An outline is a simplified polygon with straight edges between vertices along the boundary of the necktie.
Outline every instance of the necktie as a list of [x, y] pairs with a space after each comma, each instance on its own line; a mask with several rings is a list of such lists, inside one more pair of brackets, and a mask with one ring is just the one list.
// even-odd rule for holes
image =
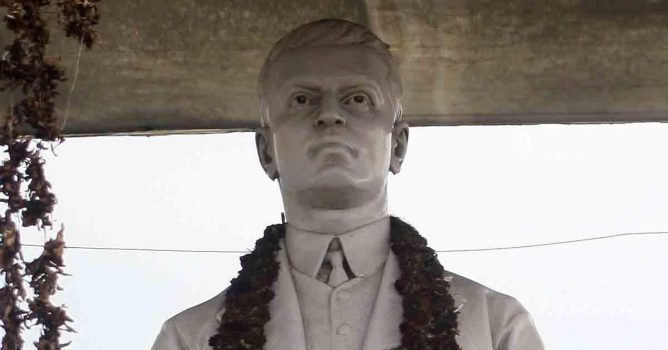
[[317, 279], [334, 287], [338, 286], [349, 279], [349, 276], [345, 268], [344, 263], [345, 258], [341, 246], [339, 239], [335, 237], [330, 244], [323, 263], [317, 275]]
[[331, 287], [336, 287], [349, 279], [343, 265], [343, 255], [341, 250], [337, 250], [328, 252], [326, 256], [326, 260], [330, 263], [332, 268], [327, 282]]

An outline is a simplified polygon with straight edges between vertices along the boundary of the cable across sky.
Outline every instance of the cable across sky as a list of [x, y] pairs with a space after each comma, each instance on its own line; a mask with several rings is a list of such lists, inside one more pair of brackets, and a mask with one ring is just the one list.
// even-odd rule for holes
[[[653, 236], [668, 235], [668, 232], [658, 231], [653, 232], [642, 232], [622, 233], [590, 237], [578, 239], [538, 243], [522, 245], [462, 249], [442, 250], [436, 250], [437, 253], [458, 253], [481, 252], [498, 251], [535, 248], [562, 245], [572, 244], [634, 236]], [[70, 249], [84, 250], [115, 251], [163, 252], [176, 253], [208, 253], [231, 254], [242, 254], [249, 253], [251, 250], [205, 250], [183, 249], [167, 249], [151, 248], [129, 247], [107, 247], [85, 246], [72, 246], [66, 245], [65, 248]], [[42, 247], [42, 245], [34, 244], [23, 244], [23, 246], [34, 247]]]

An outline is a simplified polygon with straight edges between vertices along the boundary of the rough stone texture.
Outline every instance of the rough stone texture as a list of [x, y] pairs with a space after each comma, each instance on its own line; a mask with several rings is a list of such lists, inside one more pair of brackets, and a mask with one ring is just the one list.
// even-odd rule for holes
[[463, 0], [459, 1], [377, 1], [372, 22], [382, 36], [398, 47], [398, 55], [406, 87], [407, 112], [422, 123], [445, 124], [637, 121], [636, 120], [668, 120], [668, 1], [622, 0], [605, 1], [581, 0]]
[[[132, 133], [147, 134], [249, 130], [258, 125], [256, 78], [264, 57], [273, 43], [292, 28], [307, 21], [328, 17], [346, 18], [367, 24], [390, 45], [400, 65], [405, 90], [404, 105], [406, 119], [413, 125], [508, 124], [652, 121], [668, 121], [668, 0], [357, 0], [296, 0], [284, 1], [256, 0], [104, 0], [100, 3], [102, 43], [82, 54], [79, 75], [64, 131], [65, 135], [122, 134]], [[50, 52], [62, 56], [70, 79], [62, 85], [58, 106], [63, 116], [79, 44], [53, 30]], [[9, 44], [10, 33], [3, 27], [0, 31], [0, 45]], [[3, 91], [0, 96], [3, 107], [9, 104], [9, 94]]]

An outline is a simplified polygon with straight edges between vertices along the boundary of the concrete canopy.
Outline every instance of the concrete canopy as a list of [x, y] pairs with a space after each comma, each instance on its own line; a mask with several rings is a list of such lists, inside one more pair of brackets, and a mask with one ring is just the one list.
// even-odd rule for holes
[[[197, 133], [253, 130], [259, 124], [256, 79], [262, 63], [272, 44], [296, 25], [320, 18], [345, 18], [367, 25], [392, 47], [404, 84], [404, 111], [410, 125], [531, 124], [543, 123], [590, 123], [668, 121], [668, 0], [280, 0], [102, 0], [99, 5], [102, 18], [98, 28], [103, 42], [81, 55], [69, 112], [65, 112], [80, 45], [53, 29], [49, 53], [61, 56], [69, 80], [61, 84], [57, 105], [59, 116], [69, 115], [62, 131], [66, 136], [136, 134]], [[0, 45], [6, 45], [13, 37], [4, 27], [0, 31]], [[2, 91], [0, 101], [6, 107], [14, 97]]]

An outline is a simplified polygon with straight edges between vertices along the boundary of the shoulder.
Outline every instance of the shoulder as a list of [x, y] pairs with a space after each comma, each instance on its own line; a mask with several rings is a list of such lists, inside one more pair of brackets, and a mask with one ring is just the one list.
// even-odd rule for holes
[[455, 297], [456, 306], [469, 304], [471, 302], [479, 303], [483, 302], [489, 307], [491, 307], [497, 311], [516, 309], [523, 308], [519, 301], [513, 297], [494, 290], [480, 283], [449, 271], [445, 271], [445, 277], [450, 283], [451, 294]]
[[445, 271], [445, 277], [450, 280], [450, 291], [455, 300], [455, 306], [459, 308], [460, 329], [462, 337], [472, 336], [477, 334], [489, 333], [492, 349], [524, 349], [528, 350], [543, 349], [542, 343], [535, 328], [532, 317], [522, 304], [514, 297], [501, 293], [470, 279], [451, 272]]
[[215, 334], [218, 324], [218, 317], [224, 310], [224, 304], [226, 289], [214, 297], [204, 302], [189, 308], [177, 314], [164, 322], [160, 332], [151, 350], [200, 350], [209, 349], [208, 344], [208, 339]]

